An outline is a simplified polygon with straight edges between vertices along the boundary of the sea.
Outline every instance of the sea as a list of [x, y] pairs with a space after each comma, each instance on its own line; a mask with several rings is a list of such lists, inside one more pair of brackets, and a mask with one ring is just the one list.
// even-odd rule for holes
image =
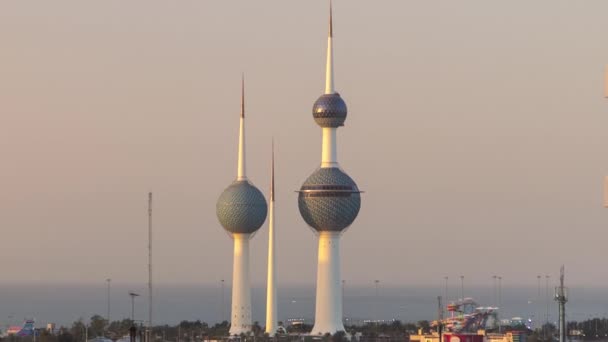
[[[25, 318], [34, 318], [39, 326], [44, 326], [48, 323], [69, 327], [75, 321], [81, 319], [86, 322], [94, 315], [107, 316], [108, 300], [107, 287], [102, 285], [29, 284], [25, 285], [0, 285], [0, 327], [20, 325]], [[438, 312], [438, 296], [445, 296], [445, 289], [437, 287], [389, 286], [344, 286], [344, 315], [347, 321], [354, 324], [360, 324], [368, 320], [413, 322], [436, 319]], [[231, 290], [229, 286], [223, 287], [219, 284], [214, 286], [174, 285], [157, 285], [153, 291], [153, 321], [154, 325], [175, 324], [184, 320], [192, 321], [199, 320], [212, 324], [229, 319]], [[519, 317], [529, 321], [531, 326], [548, 321], [554, 323], [557, 319], [557, 306], [553, 298], [553, 289], [541, 288], [540, 295], [538, 288], [515, 287], [504, 287], [499, 291], [493, 287], [471, 287], [464, 289], [464, 297], [473, 297], [480, 307], [499, 306], [500, 317], [504, 319]], [[595, 317], [608, 317], [608, 289], [575, 287], [569, 289], [569, 300], [566, 307], [567, 321], [582, 321]], [[312, 322], [314, 316], [315, 288], [311, 286], [285, 286], [278, 289], [278, 314], [281, 321], [296, 319]], [[135, 320], [148, 320], [148, 296], [146, 286], [112, 285], [110, 292], [110, 320], [118, 320], [131, 317], [131, 299], [128, 293], [133, 290], [141, 295], [135, 299]], [[252, 302], [253, 320], [264, 324], [266, 295], [264, 287], [253, 287], [252, 292]], [[448, 290], [448, 302], [461, 297], [461, 288]]]

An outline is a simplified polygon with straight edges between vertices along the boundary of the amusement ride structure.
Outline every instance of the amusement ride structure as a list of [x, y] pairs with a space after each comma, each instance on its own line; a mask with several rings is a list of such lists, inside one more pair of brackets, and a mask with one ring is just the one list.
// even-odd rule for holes
[[498, 308], [494, 307], [480, 307], [477, 302], [471, 298], [465, 298], [451, 303], [447, 305], [447, 310], [449, 313], [449, 317], [443, 319], [439, 322], [435, 320], [432, 325], [437, 326], [440, 322], [445, 331], [450, 332], [468, 332], [473, 333], [479, 330], [494, 328], [498, 322], [497, 317], [497, 312]]

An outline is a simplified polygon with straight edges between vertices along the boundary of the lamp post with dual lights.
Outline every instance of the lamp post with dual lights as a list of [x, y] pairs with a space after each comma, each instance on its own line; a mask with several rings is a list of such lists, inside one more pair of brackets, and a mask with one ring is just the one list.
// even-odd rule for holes
[[135, 304], [135, 298], [139, 296], [140, 295], [134, 292], [129, 292], [129, 295], [131, 299], [131, 320], [132, 324], [130, 328], [129, 329], [130, 342], [134, 342], [136, 341], [137, 329], [135, 325], [135, 318], [134, 320], [135, 314], [135, 307], [134, 302]]

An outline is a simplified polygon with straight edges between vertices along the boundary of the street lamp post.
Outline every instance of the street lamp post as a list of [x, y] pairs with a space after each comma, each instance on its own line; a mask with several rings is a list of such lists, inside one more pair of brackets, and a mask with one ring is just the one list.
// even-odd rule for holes
[[442, 309], [442, 313], [446, 312], [445, 311], [445, 308], [448, 302], [448, 276], [445, 276], [444, 278], [445, 282], [444, 297], [444, 304]]
[[377, 326], [379, 323], [378, 312], [379, 302], [378, 304], [379, 298], [379, 280], [376, 280], [374, 281], [375, 285], [375, 306], [374, 304], [375, 310], [375, 314], [374, 314]]
[[225, 280], [223, 279], [221, 279], [221, 314], [220, 323], [223, 323], [225, 319], [225, 304], [224, 300], [225, 294]]
[[501, 308], [502, 304], [502, 276], [498, 276], [498, 307]]
[[[502, 298], [502, 276], [498, 276], [498, 304], [499, 310], [501, 310]], [[500, 316], [498, 320], [499, 334], [501, 331], [501, 323]]]
[[541, 275], [537, 275], [538, 286], [537, 301], [538, 302], [537, 307], [538, 314], [536, 318], [535, 323], [536, 330], [540, 332], [540, 328], [542, 328], [542, 324], [540, 324], [542, 315], [541, 313], [542, 309], [541, 304]]
[[137, 328], [135, 324], [135, 307], [134, 302], [135, 304], [135, 298], [139, 296], [140, 295], [134, 292], [129, 292], [129, 295], [131, 299], [131, 318], [132, 324], [130, 328], [129, 327], [130, 342], [136, 342]]
[[465, 301], [464, 300], [464, 275], [460, 275], [461, 285], [461, 300]]
[[134, 304], [135, 302], [135, 298], [139, 296], [140, 295], [134, 292], [129, 292], [129, 296], [131, 297], [131, 319], [134, 325], [135, 319], [135, 308]]
[[494, 306], [497, 307], [498, 307], [497, 292], [497, 280], [498, 276], [496, 275], [494, 275], [492, 276], [493, 280], [493, 296]]
[[[545, 299], [546, 303], [545, 322], [546, 327], [548, 328], [549, 318], [549, 280], [550, 276], [549, 275], [545, 275], [546, 283], [546, 297]], [[546, 337], [547, 329], [543, 329], [545, 330], [544, 336], [545, 334], [545, 339]]]
[[346, 316], [344, 308], [345, 288], [345, 280], [343, 279], [341, 283], [342, 285], [342, 316], [343, 321], [345, 320]]
[[110, 318], [111, 300], [111, 296], [110, 298], [111, 290], [111, 278], [107, 278], [106, 280], [107, 284], [107, 317], [106, 317], [108, 326], [110, 323]]

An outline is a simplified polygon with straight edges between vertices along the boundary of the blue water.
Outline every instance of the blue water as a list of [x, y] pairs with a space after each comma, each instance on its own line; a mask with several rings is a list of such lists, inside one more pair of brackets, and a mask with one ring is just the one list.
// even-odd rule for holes
[[[75, 320], [98, 314], [105, 317], [107, 309], [107, 293], [105, 287], [88, 285], [2, 285], [0, 289], [0, 326], [20, 324], [25, 317], [35, 317], [39, 326], [51, 322], [61, 325], [69, 325]], [[344, 299], [345, 315], [356, 322], [366, 319], [397, 319], [408, 322], [435, 318], [437, 313], [437, 295], [443, 295], [443, 289], [426, 287], [379, 287], [377, 294], [373, 287], [346, 287]], [[213, 323], [229, 316], [230, 288], [226, 287], [224, 293], [224, 311], [221, 304], [222, 291], [220, 286], [156, 286], [154, 320], [156, 324], [167, 323], [171, 324], [184, 320], [200, 320]], [[539, 301], [537, 288], [503, 288], [502, 295], [501, 317], [506, 318], [518, 316], [535, 320], [539, 313], [544, 322], [547, 302], [544, 288]], [[593, 317], [608, 317], [608, 289], [570, 288], [570, 298], [567, 307], [567, 319], [580, 321]], [[314, 287], [281, 287], [278, 292], [279, 319], [300, 318], [312, 320], [314, 313]], [[143, 296], [136, 298], [136, 319], [146, 319], [148, 311], [146, 289], [142, 286], [113, 286], [111, 293], [111, 320], [130, 317], [131, 306], [128, 291], [132, 290], [139, 291]], [[495, 306], [494, 292], [492, 287], [466, 288], [465, 297], [474, 297], [481, 306]], [[253, 319], [263, 323], [265, 315], [265, 288], [254, 288], [252, 293]], [[553, 322], [557, 317], [557, 306], [551, 297], [549, 303], [549, 320]]]

